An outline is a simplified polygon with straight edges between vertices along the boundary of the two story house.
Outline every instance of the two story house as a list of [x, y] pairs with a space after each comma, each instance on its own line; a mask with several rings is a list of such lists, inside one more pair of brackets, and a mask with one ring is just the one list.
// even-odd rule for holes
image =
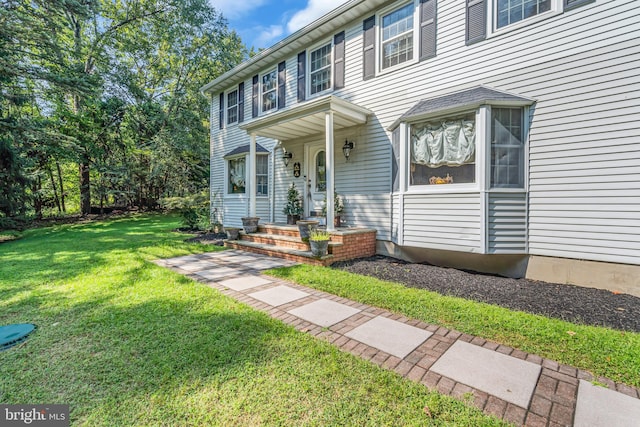
[[205, 85], [201, 90], [211, 101], [211, 187], [213, 215], [227, 226], [240, 224], [241, 216], [259, 216], [263, 222], [283, 223], [287, 189], [292, 182], [302, 191], [306, 216], [319, 215], [326, 200], [328, 229], [332, 229], [334, 190], [343, 197], [345, 208], [341, 218], [347, 226], [376, 229], [378, 254], [512, 276], [604, 287], [640, 295], [640, 9], [636, 0], [352, 0]]

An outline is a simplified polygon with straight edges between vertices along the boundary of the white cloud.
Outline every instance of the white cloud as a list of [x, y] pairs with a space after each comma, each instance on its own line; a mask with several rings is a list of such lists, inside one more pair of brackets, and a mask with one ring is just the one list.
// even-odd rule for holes
[[267, 0], [209, 0], [210, 4], [217, 10], [221, 12], [226, 19], [236, 19], [246, 15], [253, 10], [261, 6], [267, 2]]
[[297, 12], [293, 15], [287, 24], [287, 30], [292, 33], [312, 22], [332, 10], [346, 2], [348, 0], [308, 0], [307, 6], [304, 9]]
[[267, 28], [262, 28], [259, 35], [255, 39], [253, 42], [255, 47], [261, 47], [270, 46], [274, 40], [279, 39], [283, 35], [284, 31], [283, 27], [280, 25], [272, 25]]

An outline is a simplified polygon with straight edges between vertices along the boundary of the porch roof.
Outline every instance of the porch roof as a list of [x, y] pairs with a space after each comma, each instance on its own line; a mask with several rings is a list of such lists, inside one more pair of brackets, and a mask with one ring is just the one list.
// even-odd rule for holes
[[333, 131], [354, 126], [365, 124], [372, 111], [335, 96], [329, 95], [298, 104], [293, 106], [246, 122], [238, 126], [250, 134], [285, 141], [324, 133], [326, 128], [325, 116], [326, 112], [333, 112]]

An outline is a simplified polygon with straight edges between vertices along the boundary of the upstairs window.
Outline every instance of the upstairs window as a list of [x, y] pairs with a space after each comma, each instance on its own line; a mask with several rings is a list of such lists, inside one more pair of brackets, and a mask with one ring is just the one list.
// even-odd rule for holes
[[494, 0], [496, 5], [496, 24], [497, 28], [502, 28], [509, 25], [537, 15], [551, 10], [552, 5], [550, 0]]
[[331, 75], [332, 63], [331, 59], [332, 49], [331, 43], [330, 43], [310, 52], [310, 94], [312, 95], [323, 92], [331, 88]]
[[381, 23], [381, 42], [382, 47], [381, 56], [381, 69], [385, 69], [411, 60], [413, 59], [414, 33], [414, 6], [413, 2], [382, 16]]
[[238, 90], [234, 90], [227, 94], [227, 123], [229, 124], [234, 123], [238, 121]]
[[262, 75], [261, 84], [261, 98], [262, 112], [266, 112], [277, 108], [277, 70], [274, 70], [268, 73]]

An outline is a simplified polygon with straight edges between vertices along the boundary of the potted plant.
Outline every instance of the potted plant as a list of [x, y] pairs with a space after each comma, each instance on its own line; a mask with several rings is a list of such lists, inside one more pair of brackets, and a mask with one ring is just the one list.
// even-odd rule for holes
[[[334, 191], [334, 227], [341, 227], [341, 214], [344, 209], [344, 202], [342, 198], [338, 193]], [[325, 195], [322, 211], [322, 215], [326, 217], [327, 213], [327, 200]]]
[[236, 227], [224, 227], [228, 240], [238, 240], [239, 236], [239, 233], [240, 229]]
[[330, 240], [330, 235], [327, 231], [314, 229], [310, 233], [309, 242], [311, 250], [313, 256], [318, 257], [323, 257], [327, 255], [328, 249], [328, 244]]
[[242, 218], [241, 219], [243, 224], [243, 228], [246, 233], [254, 233], [257, 231], [258, 227], [259, 217], [244, 217]]
[[287, 215], [287, 224], [291, 225], [295, 225], [300, 218], [303, 213], [303, 209], [302, 200], [299, 192], [294, 183], [292, 183], [289, 187], [287, 195], [287, 201], [283, 209], [283, 213]]
[[300, 220], [296, 222], [298, 227], [301, 240], [304, 242], [308, 242], [312, 230], [313, 230], [319, 225], [319, 221], [311, 220]]

